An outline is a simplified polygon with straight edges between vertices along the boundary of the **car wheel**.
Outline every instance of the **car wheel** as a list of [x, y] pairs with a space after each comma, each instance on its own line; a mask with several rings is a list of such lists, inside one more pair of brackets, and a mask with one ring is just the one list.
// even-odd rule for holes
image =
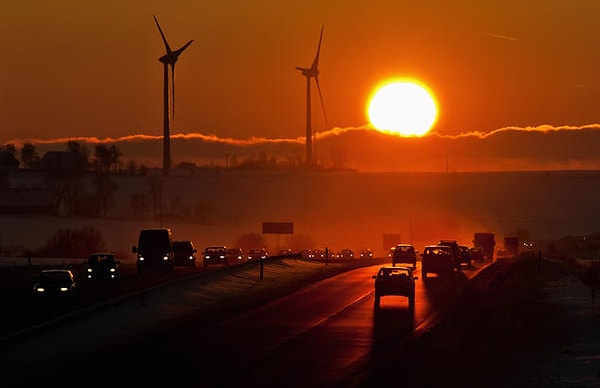
[[410, 310], [414, 310], [415, 306], [415, 297], [410, 295], [408, 303], [409, 301], [409, 304], [408, 305]]
[[427, 279], [427, 271], [424, 271], [423, 269], [422, 274], [423, 279]]
[[380, 297], [379, 295], [375, 295], [374, 303], [374, 307], [377, 308], [380, 306]]

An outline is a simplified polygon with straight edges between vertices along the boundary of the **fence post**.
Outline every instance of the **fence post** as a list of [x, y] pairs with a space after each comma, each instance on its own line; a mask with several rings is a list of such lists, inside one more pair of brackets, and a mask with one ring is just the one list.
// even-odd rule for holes
[[260, 274], [260, 280], [263, 280], [264, 276], [264, 265], [262, 255], [261, 256], [259, 260]]

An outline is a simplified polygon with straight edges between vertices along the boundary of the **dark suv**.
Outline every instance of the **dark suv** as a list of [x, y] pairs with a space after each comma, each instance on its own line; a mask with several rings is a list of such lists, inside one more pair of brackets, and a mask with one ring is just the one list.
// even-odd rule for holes
[[416, 263], [417, 259], [416, 252], [413, 246], [409, 244], [399, 244], [393, 249], [392, 258], [392, 265], [394, 266], [399, 263], [406, 263], [411, 264], [413, 269], [417, 268], [416, 267]]
[[194, 247], [192, 241], [174, 241], [172, 244], [173, 255], [174, 259], [174, 265], [179, 266], [188, 266], [194, 268], [196, 267], [196, 255], [197, 251]]
[[120, 261], [115, 259], [115, 255], [112, 253], [94, 253], [89, 256], [87, 261], [84, 262], [85, 271], [87, 279], [118, 279], [119, 271]]
[[445, 274], [453, 273], [457, 267], [451, 248], [445, 245], [429, 245], [424, 248], [422, 255], [422, 273], [423, 279], [427, 278], [428, 273]]
[[378, 274], [372, 277], [375, 279], [375, 297], [374, 304], [376, 308], [379, 307], [381, 297], [388, 295], [404, 296], [408, 298], [408, 304], [410, 309], [414, 309], [415, 297], [415, 280], [419, 278], [413, 277], [412, 269], [408, 267], [394, 266], [386, 266], [379, 269]]

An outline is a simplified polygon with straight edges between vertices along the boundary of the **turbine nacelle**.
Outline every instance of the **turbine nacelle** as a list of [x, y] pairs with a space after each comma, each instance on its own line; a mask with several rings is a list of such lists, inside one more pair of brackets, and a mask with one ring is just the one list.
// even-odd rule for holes
[[318, 69], [308, 68], [296, 67], [297, 70], [301, 71], [302, 75], [307, 76], [305, 77], [317, 78], [319, 73], [319, 71]]

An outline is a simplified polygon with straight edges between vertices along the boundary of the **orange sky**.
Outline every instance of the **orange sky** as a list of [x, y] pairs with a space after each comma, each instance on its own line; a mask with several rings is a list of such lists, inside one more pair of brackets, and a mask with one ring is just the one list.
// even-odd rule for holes
[[157, 60], [165, 51], [151, 15], [156, 14], [173, 49], [194, 38], [194, 43], [182, 54], [176, 68], [176, 118], [171, 132], [194, 132], [232, 138], [296, 138], [305, 135], [305, 80], [294, 67], [311, 65], [321, 25], [325, 25], [320, 65], [320, 80], [328, 116], [327, 126], [317, 110], [313, 116], [317, 130], [363, 126], [367, 121], [364, 107], [372, 88], [389, 76], [412, 76], [422, 81], [436, 94], [441, 111], [435, 131], [441, 134], [456, 134], [473, 131], [487, 132], [509, 126], [580, 126], [599, 122], [597, 105], [600, 101], [600, 74], [598, 70], [600, 1], [465, 1], [455, 6], [444, 0], [297, 1], [285, 2], [271, 0], [212, 2], [185, 0], [173, 2], [108, 0], [100, 2], [21, 0], [0, 3], [0, 42], [3, 53], [0, 70], [0, 145], [13, 139], [59, 138], [76, 136], [117, 137], [135, 134], [161, 135], [162, 131], [162, 64]]

